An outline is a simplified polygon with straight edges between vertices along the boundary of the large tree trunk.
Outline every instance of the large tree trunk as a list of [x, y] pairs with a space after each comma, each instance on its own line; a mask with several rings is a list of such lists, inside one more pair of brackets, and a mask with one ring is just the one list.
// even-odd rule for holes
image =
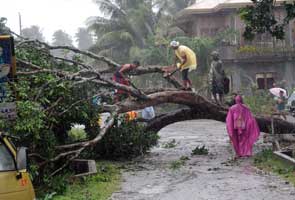
[[[142, 109], [149, 106], [159, 105], [165, 103], [172, 103], [184, 105], [188, 106], [188, 108], [183, 109], [176, 111], [171, 112], [165, 115], [158, 116], [149, 123], [147, 127], [148, 130], [158, 131], [162, 128], [170, 124], [180, 121], [195, 119], [211, 119], [223, 122], [225, 122], [226, 117], [227, 113], [227, 108], [219, 106], [207, 100], [203, 97], [192, 92], [182, 91], [168, 91], [162, 92], [155, 93], [148, 95], [148, 99], [144, 101], [126, 101], [117, 105], [119, 113], [135, 110]], [[279, 134], [286, 133], [290, 133], [294, 132], [295, 128], [295, 124], [279, 119], [274, 118], [274, 123], [275, 133]], [[262, 132], [271, 133], [271, 116], [255, 116], [258, 124]]]
[[[170, 124], [181, 121], [197, 119], [210, 119], [225, 122], [226, 116], [226, 112], [222, 111], [214, 112], [217, 110], [213, 110], [209, 107], [205, 106], [204, 107], [200, 106], [201, 107], [187, 108], [183, 109], [163, 115], [157, 117], [150, 121], [145, 129], [152, 131], [158, 131], [164, 127]], [[295, 128], [295, 124], [279, 119], [274, 119], [274, 126], [276, 134], [281, 134], [294, 133]], [[256, 119], [261, 131], [267, 133], [271, 133], [271, 118], [267, 116], [256, 116]]]

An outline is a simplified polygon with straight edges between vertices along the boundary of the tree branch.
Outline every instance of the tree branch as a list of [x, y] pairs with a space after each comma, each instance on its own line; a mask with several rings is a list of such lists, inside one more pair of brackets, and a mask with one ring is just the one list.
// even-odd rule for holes
[[79, 54], [84, 55], [93, 59], [104, 62], [105, 63], [109, 66], [114, 67], [120, 67], [120, 65], [112, 60], [106, 57], [97, 55], [91, 52], [87, 51], [83, 51], [78, 49], [74, 47], [68, 46], [52, 46], [47, 44], [47, 43], [36, 40], [25, 40], [18, 44], [18, 48], [25, 44], [29, 44], [36, 43], [40, 45], [45, 46], [43, 47], [50, 50], [54, 50], [63, 49], [68, 50]]
[[[67, 145], [57, 146], [56, 149], [61, 150], [68, 149], [72, 149], [78, 147], [85, 147], [92, 146], [99, 142], [111, 127], [113, 126], [114, 122], [114, 117], [112, 117], [107, 123], [105, 127], [102, 127], [102, 128], [99, 134], [93, 139], [88, 141], [76, 143]], [[117, 114], [112, 114], [113, 116]]]

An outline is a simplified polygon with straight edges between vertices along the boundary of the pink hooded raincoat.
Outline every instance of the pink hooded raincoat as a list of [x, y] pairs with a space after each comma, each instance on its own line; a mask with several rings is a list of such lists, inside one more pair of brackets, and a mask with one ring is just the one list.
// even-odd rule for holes
[[259, 128], [255, 119], [252, 115], [248, 107], [246, 107], [243, 103], [242, 97], [240, 96], [235, 97], [236, 104], [231, 107], [230, 107], [226, 120], [226, 125], [228, 133], [229, 136], [232, 143], [237, 156], [240, 157], [251, 156], [252, 154], [252, 148], [254, 143], [258, 140], [260, 133], [260, 132]]

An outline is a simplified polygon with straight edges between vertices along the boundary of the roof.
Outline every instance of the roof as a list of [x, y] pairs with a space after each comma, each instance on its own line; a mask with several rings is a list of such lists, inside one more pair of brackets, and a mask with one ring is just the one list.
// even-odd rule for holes
[[[196, 14], [209, 13], [213, 13], [223, 9], [230, 8], [238, 8], [243, 7], [247, 5], [251, 5], [253, 1], [249, 0], [198, 0], [196, 3], [184, 9], [181, 13], [181, 15], [190, 14]], [[276, 0], [277, 3], [288, 2], [294, 2], [294, 0]]]

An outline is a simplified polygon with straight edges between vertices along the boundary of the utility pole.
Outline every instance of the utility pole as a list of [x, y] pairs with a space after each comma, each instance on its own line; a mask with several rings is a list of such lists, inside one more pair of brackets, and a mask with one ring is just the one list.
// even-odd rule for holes
[[22, 35], [22, 25], [21, 16], [20, 12], [18, 12], [19, 18], [19, 33], [21, 37]]

